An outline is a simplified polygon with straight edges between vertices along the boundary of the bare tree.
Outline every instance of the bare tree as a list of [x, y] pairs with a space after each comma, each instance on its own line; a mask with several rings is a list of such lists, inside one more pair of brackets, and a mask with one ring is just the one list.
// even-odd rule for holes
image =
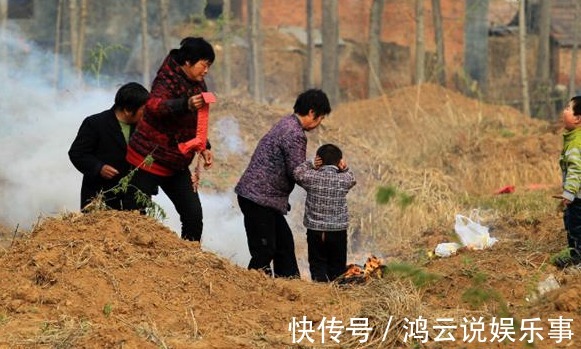
[[77, 0], [69, 0], [69, 22], [70, 28], [69, 28], [71, 56], [73, 64], [76, 69], [78, 66], [78, 55], [77, 57], [78, 49], [78, 13]]
[[380, 37], [382, 26], [382, 17], [385, 1], [386, 0], [373, 0], [370, 16], [368, 52], [368, 96], [371, 98], [380, 95], [382, 91], [380, 68], [381, 44]]
[[159, 0], [160, 2], [161, 27], [162, 39], [164, 49], [167, 53], [171, 48], [169, 36], [170, 37], [168, 24], [169, 10], [169, 0]]
[[575, 1], [575, 14], [573, 44], [571, 52], [571, 62], [569, 78], [568, 91], [569, 98], [570, 98], [576, 95], [576, 85], [575, 85], [577, 73], [577, 57], [579, 42], [579, 30], [581, 30], [579, 23], [581, 16], [580, 11], [581, 7], [579, 1]]
[[76, 54], [76, 68], [80, 79], [82, 79], [82, 71], [84, 59], [84, 51], [85, 41], [87, 22], [88, 13], [87, 4], [87, 0], [81, 0], [80, 13], [79, 33], [78, 37], [78, 41], [76, 49], [77, 53]]
[[338, 7], [337, 0], [322, 0], [322, 11], [323, 15], [322, 24], [322, 88], [326, 93], [331, 104], [336, 104], [339, 100], [338, 77], [339, 70], [338, 67], [338, 58], [339, 54], [338, 45], [339, 38], [338, 17]]
[[0, 41], [1, 43], [0, 60], [7, 61], [7, 49], [5, 41], [6, 37], [7, 11], [8, 13], [8, 0], [0, 0]]
[[142, 48], [142, 72], [143, 84], [148, 87], [150, 83], [150, 60], [148, 42], [148, 27], [147, 4], [147, 0], [141, 0], [141, 26]]
[[533, 115], [543, 115], [548, 118], [551, 118], [553, 113], [551, 105], [551, 100], [550, 95], [551, 91], [550, 68], [550, 33], [552, 0], [544, 0], [539, 2], [540, 4], [539, 23], [539, 42], [537, 59], [536, 76], [534, 99], [540, 102]]
[[231, 70], [232, 66], [231, 43], [231, 0], [223, 0], [223, 47], [223, 68], [224, 92], [227, 96], [231, 93], [232, 87], [232, 81]]
[[55, 33], [54, 56], [54, 87], [56, 88], [59, 83], [59, 79], [60, 65], [59, 67], [60, 59], [60, 46], [62, 38], [61, 37], [62, 15], [64, 2], [62, 0], [58, 0], [56, 17], [55, 24]]
[[422, 84], [425, 80], [425, 57], [424, 34], [424, 25], [423, 4], [423, 0], [415, 0], [416, 8], [416, 41], [415, 64], [415, 84]]
[[262, 54], [261, 47], [262, 45], [260, 12], [261, 0], [247, 0], [248, 12], [247, 10], [249, 23], [248, 28], [249, 56], [249, 85], [250, 93], [255, 101], [260, 103], [264, 101], [264, 84], [262, 74]]
[[304, 89], [312, 88], [314, 85], [314, 78], [315, 62], [314, 60], [315, 48], [313, 36], [314, 20], [313, 0], [306, 0], [306, 18], [307, 26], [306, 33], [307, 38], [306, 59], [306, 65], [304, 81]]
[[[466, 0], [465, 18], [464, 25], [464, 68], [471, 87], [468, 92], [475, 94], [486, 90], [488, 49], [488, 22], [487, 18], [488, 14], [489, 0]], [[475, 88], [472, 84], [473, 80], [479, 84]]]
[[445, 56], [444, 41], [442, 19], [441, 4], [440, 0], [432, 0], [433, 22], [436, 47], [436, 64], [437, 80], [441, 86], [446, 86], [446, 79]]
[[530, 101], [528, 87], [527, 67], [526, 60], [526, 42], [527, 38], [526, 31], [527, 30], [526, 23], [526, 10], [525, 1], [520, 1], [519, 14], [519, 33], [520, 61], [521, 83], [522, 87], [523, 107], [523, 113], [530, 116]]

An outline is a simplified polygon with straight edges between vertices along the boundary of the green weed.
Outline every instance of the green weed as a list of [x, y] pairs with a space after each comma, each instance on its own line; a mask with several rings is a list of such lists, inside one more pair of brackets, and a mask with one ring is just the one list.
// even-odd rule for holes
[[98, 87], [100, 84], [101, 72], [105, 63], [107, 62], [111, 53], [117, 51], [129, 50], [122, 45], [111, 45], [105, 46], [101, 43], [97, 43], [93, 49], [89, 50], [89, 64], [88, 69], [94, 76], [96, 80]]
[[412, 283], [418, 288], [422, 288], [438, 280], [441, 276], [436, 274], [430, 273], [423, 269], [413, 265], [407, 263], [401, 262], [391, 262], [383, 267], [383, 274], [391, 273], [402, 277], [411, 279]]
[[106, 303], [103, 307], [103, 312], [104, 316], [108, 318], [111, 314], [113, 310], [113, 308], [112, 304], [108, 303]]
[[127, 175], [120, 179], [117, 185], [105, 191], [103, 191], [97, 195], [85, 209], [94, 210], [99, 210], [108, 209], [104, 199], [105, 194], [111, 192], [115, 194], [123, 193], [127, 193], [130, 188], [134, 190], [135, 198], [139, 206], [145, 208], [145, 213], [149, 216], [159, 220], [164, 220], [168, 217], [162, 207], [151, 199], [152, 198], [133, 185], [131, 183], [132, 178], [142, 165], [150, 166], [154, 160], [151, 155], [147, 155], [142, 164], [129, 172]]
[[400, 208], [404, 209], [414, 202], [414, 196], [407, 193], [396, 188], [395, 186], [390, 185], [388, 186], [383, 186], [379, 187], [376, 193], [376, 201], [380, 204], [385, 204], [389, 203], [393, 199], [397, 198], [397, 203]]

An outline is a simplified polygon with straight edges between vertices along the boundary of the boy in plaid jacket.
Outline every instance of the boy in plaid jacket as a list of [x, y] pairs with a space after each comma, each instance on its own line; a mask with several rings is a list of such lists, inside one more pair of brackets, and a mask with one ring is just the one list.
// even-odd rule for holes
[[307, 194], [303, 224], [307, 229], [308, 257], [310, 271], [312, 280], [322, 282], [332, 281], [345, 272], [347, 255], [347, 232], [349, 217], [346, 196], [348, 192], [356, 183], [353, 173], [348, 168], [341, 151], [338, 147], [332, 144], [324, 144], [317, 151], [314, 164], [310, 161], [305, 161], [295, 169], [294, 176], [297, 183], [306, 190]]

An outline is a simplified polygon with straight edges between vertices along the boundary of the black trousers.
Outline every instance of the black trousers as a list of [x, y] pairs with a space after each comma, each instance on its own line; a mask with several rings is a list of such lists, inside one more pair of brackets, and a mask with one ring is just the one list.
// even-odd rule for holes
[[157, 194], [159, 186], [172, 202], [176, 210], [179, 215], [182, 226], [181, 233], [181, 238], [185, 240], [196, 241], [201, 241], [203, 226], [203, 219], [202, 208], [198, 193], [194, 191], [191, 178], [191, 173], [189, 169], [177, 172], [171, 176], [161, 176], [155, 175], [141, 169], [138, 169], [130, 183], [150, 197]]
[[332, 281], [342, 274], [346, 271], [347, 249], [347, 234], [346, 230], [329, 232], [312, 230], [308, 229], [307, 232], [308, 256], [309, 266], [312, 281], [325, 282]]
[[[300, 277], [300, 274], [295, 254], [295, 248], [292, 232], [284, 216], [274, 209], [259, 205], [243, 197], [238, 196], [238, 203], [244, 217], [244, 222], [251, 259], [247, 269], [259, 269], [264, 271], [267, 275], [271, 275], [274, 269], [274, 277]], [[274, 267], [271, 269], [271, 262]]]
[[575, 263], [581, 262], [581, 199], [576, 199], [570, 204], [569, 204], [564, 212], [564, 224], [567, 234], [568, 247], [570, 248], [570, 254]]

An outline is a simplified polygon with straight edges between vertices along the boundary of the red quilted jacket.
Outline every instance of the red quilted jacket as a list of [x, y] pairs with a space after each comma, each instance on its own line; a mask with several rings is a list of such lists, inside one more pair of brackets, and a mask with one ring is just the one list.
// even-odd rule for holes
[[[150, 153], [154, 159], [154, 165], [163, 167], [171, 172], [187, 169], [193, 159], [195, 153], [182, 154], [176, 145], [196, 137], [197, 119], [197, 112], [188, 110], [187, 101], [189, 97], [207, 91], [205, 82], [190, 81], [173, 58], [173, 49], [166, 58], [157, 73], [152, 85], [151, 96], [146, 104], [143, 118], [139, 123], [129, 142], [128, 161], [135, 166], [139, 166], [144, 158]], [[206, 147], [209, 149], [209, 142]]]

